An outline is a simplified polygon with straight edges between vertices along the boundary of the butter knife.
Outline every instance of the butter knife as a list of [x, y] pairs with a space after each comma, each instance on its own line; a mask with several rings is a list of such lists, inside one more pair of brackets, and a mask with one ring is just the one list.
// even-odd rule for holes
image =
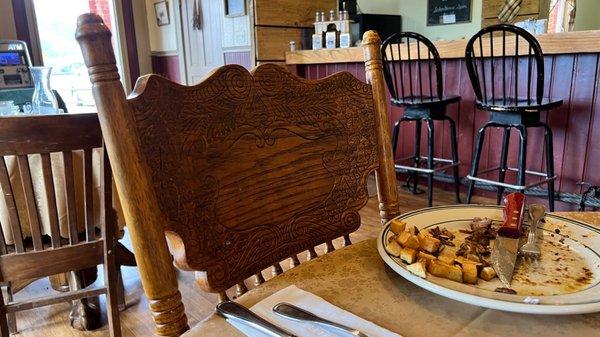
[[491, 255], [491, 263], [499, 278], [506, 287], [510, 288], [511, 282], [520, 246], [520, 237], [522, 233], [522, 226], [525, 204], [525, 195], [521, 193], [511, 193], [504, 198], [504, 222], [498, 231], [498, 234], [494, 242]]
[[244, 323], [262, 332], [274, 337], [296, 337], [296, 336], [288, 332], [265, 320], [240, 304], [232, 301], [227, 301], [217, 305], [216, 308], [217, 313], [228, 319], [230, 319]]

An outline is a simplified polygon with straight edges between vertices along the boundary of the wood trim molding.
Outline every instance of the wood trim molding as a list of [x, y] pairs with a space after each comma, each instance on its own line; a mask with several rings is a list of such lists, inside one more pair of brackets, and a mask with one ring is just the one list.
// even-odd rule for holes
[[[600, 30], [584, 31], [549, 34], [545, 34], [537, 36], [543, 51], [545, 55], [558, 54], [591, 53], [600, 53]], [[364, 62], [363, 51], [361, 47], [352, 47], [350, 48], [327, 49], [317, 50], [301, 50], [293, 52], [286, 52], [286, 64], [311, 64]], [[440, 41], [434, 41], [442, 59], [464, 58], [467, 41], [465, 38], [460, 40]], [[510, 55], [511, 48], [507, 46], [507, 55]], [[416, 59], [416, 51], [415, 55], [411, 55], [411, 58]], [[412, 48], [414, 52], [417, 48]], [[394, 59], [398, 59], [396, 55]]]

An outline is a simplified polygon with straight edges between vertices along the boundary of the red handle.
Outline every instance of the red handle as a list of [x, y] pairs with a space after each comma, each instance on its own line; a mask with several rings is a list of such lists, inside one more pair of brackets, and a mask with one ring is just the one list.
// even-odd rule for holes
[[498, 231], [498, 235], [505, 237], [518, 238], [522, 235], [522, 226], [525, 204], [525, 195], [521, 193], [511, 193], [506, 196], [503, 201], [504, 205], [504, 223]]

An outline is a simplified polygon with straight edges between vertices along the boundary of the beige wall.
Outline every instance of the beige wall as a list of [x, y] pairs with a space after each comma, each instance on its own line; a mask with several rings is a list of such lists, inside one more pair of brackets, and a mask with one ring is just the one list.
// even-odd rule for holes
[[600, 0], [576, 0], [576, 17], [574, 25], [574, 30], [595, 30], [600, 29]]
[[174, 52], [178, 50], [176, 25], [175, 22], [175, 13], [179, 12], [179, 8], [174, 8], [172, 0], [167, 0], [169, 10], [170, 24], [162, 26], [157, 26], [154, 4], [159, 0], [145, 0], [147, 16], [147, 28], [151, 52]]
[[11, 0], [0, 0], [0, 39], [17, 39], [16, 31], [14, 23], [12, 3]]
[[412, 31], [420, 33], [432, 40], [446, 40], [459, 39], [471, 36], [481, 28], [482, 0], [472, 0], [472, 21], [468, 23], [434, 26], [427, 26], [427, 0], [359, 0], [358, 4], [363, 13], [378, 14], [398, 14], [402, 15], [402, 31]]

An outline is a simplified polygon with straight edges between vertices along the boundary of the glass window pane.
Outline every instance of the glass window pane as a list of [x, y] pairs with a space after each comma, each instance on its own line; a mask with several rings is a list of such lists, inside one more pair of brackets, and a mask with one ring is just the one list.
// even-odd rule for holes
[[84, 13], [95, 12], [101, 15], [109, 28], [113, 25], [112, 14], [112, 0], [34, 0], [35, 11], [42, 55], [44, 65], [53, 67], [51, 79], [51, 85], [53, 89], [57, 90], [65, 102], [69, 112], [95, 112], [96, 110], [91, 91], [91, 85], [79, 46], [74, 37], [77, 17]]

